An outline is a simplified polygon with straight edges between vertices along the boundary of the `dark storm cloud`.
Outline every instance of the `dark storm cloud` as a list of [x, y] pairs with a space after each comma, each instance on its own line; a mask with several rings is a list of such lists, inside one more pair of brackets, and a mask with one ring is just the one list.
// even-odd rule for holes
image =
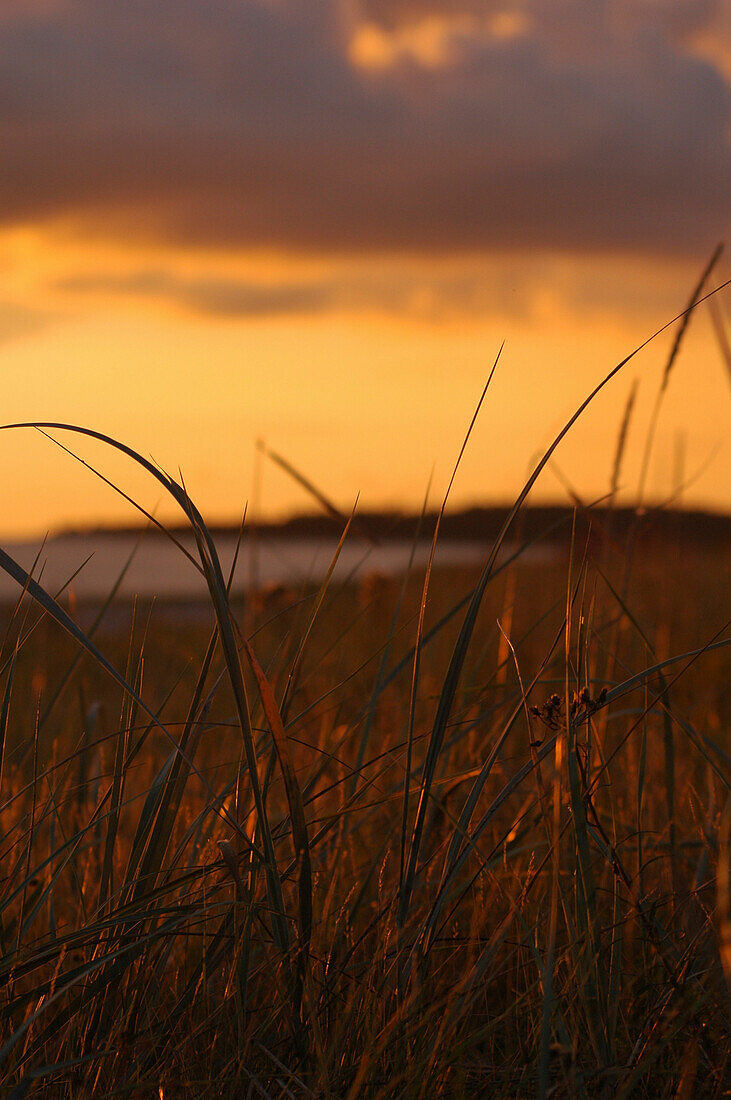
[[495, 39], [457, 23], [445, 65], [431, 69], [406, 53], [385, 69], [363, 72], [348, 59], [347, 39], [353, 28], [352, 5], [298, 0], [27, 0], [5, 5], [0, 14], [0, 136], [4, 159], [0, 177], [0, 218], [8, 223], [68, 214], [98, 231], [206, 245], [262, 245], [331, 250], [522, 248], [704, 250], [727, 227], [730, 160], [728, 133], [731, 93], [715, 69], [684, 51], [687, 36], [712, 23], [719, 6], [709, 1], [655, 4], [534, 0], [517, 5], [433, 0], [362, 3], [360, 10], [373, 22], [413, 21], [423, 15], [482, 15], [514, 8], [524, 19], [523, 34]]

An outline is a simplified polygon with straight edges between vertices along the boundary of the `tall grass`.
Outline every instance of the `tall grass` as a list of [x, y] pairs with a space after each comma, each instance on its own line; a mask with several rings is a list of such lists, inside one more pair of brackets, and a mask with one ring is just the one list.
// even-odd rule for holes
[[[729, 755], [722, 742], [729, 665], [719, 558], [713, 550], [652, 544], [652, 510], [646, 510], [628, 546], [616, 543], [609, 511], [580, 506], [553, 566], [499, 554], [533, 485], [564, 435], [622, 362], [579, 408], [526, 482], [480, 574], [437, 569], [372, 589], [326, 582], [277, 607], [242, 609], [233, 599], [211, 532], [183, 486], [118, 441], [72, 425], [35, 425], [48, 433], [91, 435], [143, 467], [176, 501], [193, 533], [209, 595], [207, 614], [181, 625], [165, 608], [120, 605], [115, 589], [92, 619], [63, 592], [52, 596], [2, 550], [0, 564], [19, 584], [19, 603], [7, 613], [0, 657], [0, 810], [3, 870], [0, 885], [0, 1078], [8, 1096], [251, 1097], [722, 1097], [728, 1078], [727, 989], [721, 957], [728, 931]], [[615, 489], [631, 415], [628, 407], [610, 481]]]

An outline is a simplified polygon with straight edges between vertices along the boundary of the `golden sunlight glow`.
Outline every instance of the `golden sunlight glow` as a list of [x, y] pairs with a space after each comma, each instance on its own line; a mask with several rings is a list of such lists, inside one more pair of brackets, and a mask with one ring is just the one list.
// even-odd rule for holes
[[446, 21], [429, 17], [391, 33], [373, 23], [364, 23], [357, 28], [349, 44], [349, 57], [353, 64], [364, 69], [385, 69], [404, 59], [409, 59], [427, 68], [438, 68], [449, 60], [449, 40]]
[[719, 5], [711, 14], [710, 22], [695, 29], [691, 35], [687, 44], [692, 52], [713, 64], [721, 75], [725, 77], [726, 81], [731, 81], [731, 8], [727, 5]]
[[[445, 487], [490, 366], [504, 343], [501, 364], [455, 485], [453, 503], [510, 499], [521, 489], [529, 465], [608, 370], [668, 323], [581, 418], [536, 489], [536, 498], [565, 500], [568, 486], [587, 499], [605, 494], [626, 397], [634, 377], [640, 385], [622, 480], [623, 501], [633, 500], [650, 416], [681, 311], [717, 243], [727, 238], [729, 16], [720, 4], [548, 5], [542, 0], [341, 0], [313, 5], [304, 0], [166, 0], [158, 5], [94, 5], [93, 0], [12, 0], [0, 13], [8, 63], [0, 66], [6, 100], [0, 197], [0, 333], [3, 421], [70, 421], [106, 431], [182, 475], [206, 515], [233, 521], [251, 494], [255, 440], [262, 437], [345, 508], [360, 492], [362, 504], [418, 508], [433, 467], [435, 497]], [[685, 505], [731, 507], [727, 454], [729, 289], [693, 315], [663, 400], [646, 490], [657, 501], [677, 492]], [[0, 533], [135, 519], [122, 499], [37, 433], [0, 432], [5, 487]], [[313, 505], [299, 486], [275, 467], [265, 466], [262, 508], [270, 516]], [[152, 509], [156, 491], [109, 455], [76, 440], [73, 447]], [[731, 277], [730, 256], [719, 254], [706, 290]]]
[[390, 30], [372, 22], [361, 23], [355, 28], [349, 43], [349, 59], [354, 65], [365, 70], [385, 70], [403, 61], [409, 61], [427, 69], [437, 69], [453, 62], [456, 43], [461, 39], [476, 42], [488, 42], [492, 39], [505, 41], [525, 35], [530, 27], [528, 16], [522, 11], [505, 9], [478, 18], [464, 14], [448, 16], [430, 16], [418, 18]]
[[529, 31], [530, 21], [526, 13], [516, 10], [503, 10], [495, 13], [486, 18], [485, 22], [489, 35], [499, 40], [507, 40], [523, 36]]
[[[482, 386], [503, 339], [502, 362], [455, 486], [454, 503], [510, 497], [518, 493], [529, 466], [604, 373], [682, 307], [693, 274], [680, 264], [632, 265], [628, 258], [575, 260], [570, 257], [467, 259], [289, 259], [275, 253], [197, 254], [76, 242], [63, 234], [24, 229], [5, 234], [0, 242], [0, 295], [6, 304], [3, 335], [4, 421], [47, 420], [79, 423], [108, 433], [141, 450], [172, 472], [182, 469], [188, 489], [209, 517], [230, 520], [240, 513], [251, 494], [255, 439], [264, 438], [345, 507], [360, 493], [363, 505], [416, 506], [435, 467], [435, 496], [443, 490]], [[682, 434], [687, 457], [685, 501], [729, 506], [721, 446], [725, 433], [728, 386], [710, 321], [704, 312], [693, 322], [667, 394], [650, 487], [656, 498], [671, 494], [671, 456]], [[29, 533], [73, 523], [134, 522], [134, 513], [112, 491], [35, 433], [3, 433], [0, 440], [6, 483], [4, 533]], [[625, 489], [630, 494], [636, 482], [642, 439], [671, 336], [666, 332], [637, 358], [577, 426], [538, 487], [535, 498], [562, 499], [565, 479], [589, 499], [606, 492], [617, 429], [631, 379], [640, 377], [640, 402], [626, 467]], [[63, 438], [149, 508], [166, 507], [153, 487], [110, 454]], [[312, 502], [281, 471], [265, 469], [262, 509], [271, 516], [309, 508]], [[295, 305], [282, 315], [268, 293], [285, 283]]]

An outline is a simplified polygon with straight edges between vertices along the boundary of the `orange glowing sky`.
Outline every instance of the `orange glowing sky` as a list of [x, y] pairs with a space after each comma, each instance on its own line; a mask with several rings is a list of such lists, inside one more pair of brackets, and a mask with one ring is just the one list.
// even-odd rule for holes
[[[3, 420], [70, 420], [114, 435], [183, 477], [193, 498], [211, 520], [235, 519], [252, 493], [256, 438], [285, 455], [341, 505], [418, 507], [433, 469], [435, 497], [443, 491], [489, 369], [503, 340], [502, 359], [455, 485], [453, 504], [506, 499], [518, 493], [530, 465], [597, 381], [618, 361], [681, 310], [708, 257], [730, 227], [731, 112], [729, 8], [716, 0], [507, 0], [321, 0], [127, 0], [12, 0], [0, 9], [3, 172], [0, 176], [0, 342], [4, 365]], [[646, 488], [655, 500], [682, 490], [685, 504], [729, 509], [728, 456], [729, 375], [707, 305], [693, 317], [664, 402]], [[1, 432], [3, 534], [35, 533], [68, 524], [134, 522], [129, 506], [36, 432]], [[648, 420], [673, 335], [670, 329], [632, 361], [566, 440], [536, 489], [536, 499], [565, 499], [565, 481], [589, 500], [607, 491], [619, 421], [634, 378], [640, 384], [623, 479], [624, 500], [635, 493]], [[274, 466], [264, 465], [259, 506], [271, 516], [311, 506], [303, 491]], [[83, 455], [164, 518], [174, 515], [153, 486], [97, 447]], [[708, 287], [731, 277], [731, 261], [723, 256]], [[717, 314], [728, 321], [731, 293], [717, 295]]]

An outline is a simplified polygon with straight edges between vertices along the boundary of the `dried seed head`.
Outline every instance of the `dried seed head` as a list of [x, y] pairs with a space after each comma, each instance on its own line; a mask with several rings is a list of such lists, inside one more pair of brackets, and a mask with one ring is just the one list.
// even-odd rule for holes
[[245, 895], [245, 891], [238, 864], [238, 860], [234, 849], [228, 840], [220, 840], [218, 844], [219, 851], [231, 874], [235, 884], [237, 891], [242, 899]]

